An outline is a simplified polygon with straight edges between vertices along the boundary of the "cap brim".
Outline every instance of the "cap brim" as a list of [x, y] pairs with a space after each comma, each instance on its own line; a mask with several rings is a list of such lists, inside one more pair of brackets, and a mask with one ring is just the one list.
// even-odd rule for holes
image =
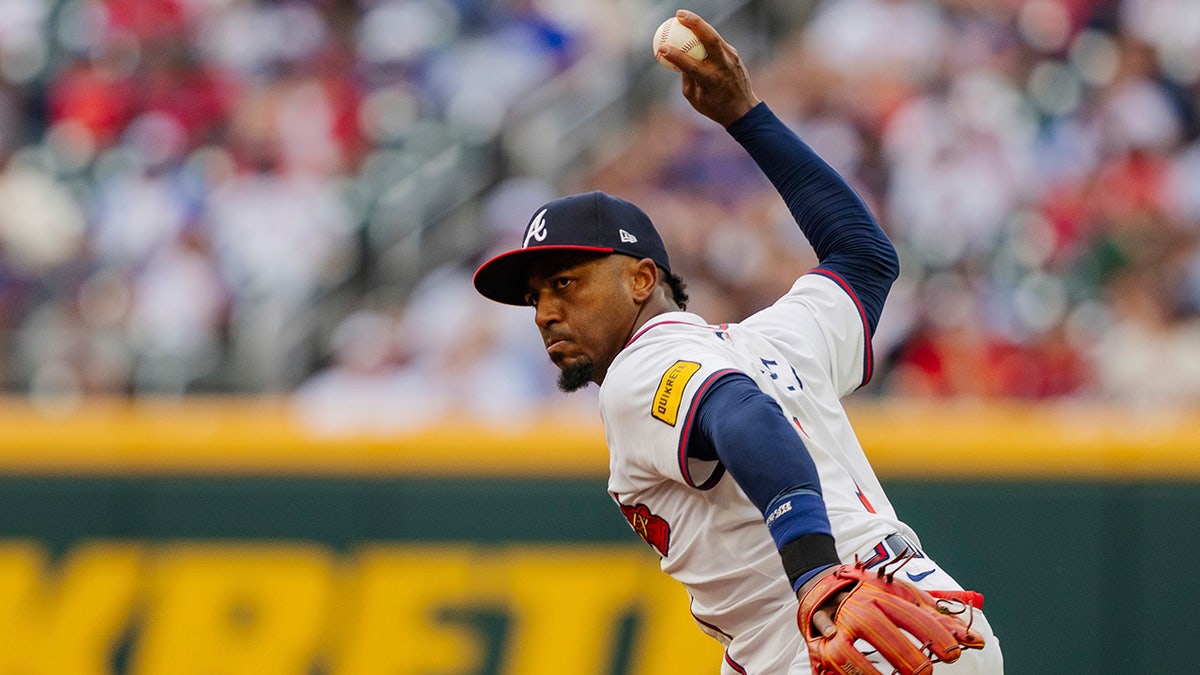
[[526, 295], [528, 291], [528, 270], [534, 260], [557, 253], [570, 252], [590, 252], [604, 254], [611, 254], [615, 252], [613, 248], [585, 246], [552, 245], [518, 249], [500, 254], [483, 263], [476, 271], [473, 278], [473, 283], [477, 291], [485, 297], [494, 301], [511, 305], [526, 305]]

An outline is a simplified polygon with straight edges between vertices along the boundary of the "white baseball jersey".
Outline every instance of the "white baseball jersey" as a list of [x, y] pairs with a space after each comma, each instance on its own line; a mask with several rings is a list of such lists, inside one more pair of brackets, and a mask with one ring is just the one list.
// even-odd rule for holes
[[[680, 311], [659, 315], [643, 326], [613, 361], [599, 393], [610, 456], [609, 491], [636, 532], [660, 553], [662, 569], [686, 586], [692, 598], [692, 612], [703, 629], [726, 645], [726, 671], [761, 675], [809, 671], [803, 641], [795, 624], [797, 602], [761, 513], [718, 463], [687, 459], [686, 452], [697, 403], [710, 382], [732, 370], [746, 374], [780, 405], [816, 464], [839, 557], [850, 562], [889, 535], [899, 532], [919, 545], [915, 533], [896, 516], [858, 442], [839, 400], [868, 379], [870, 357], [864, 319], [856, 301], [835, 275], [822, 272], [803, 275], [782, 299], [738, 324], [709, 325], [697, 315]], [[946, 576], [941, 586], [959, 588]]]

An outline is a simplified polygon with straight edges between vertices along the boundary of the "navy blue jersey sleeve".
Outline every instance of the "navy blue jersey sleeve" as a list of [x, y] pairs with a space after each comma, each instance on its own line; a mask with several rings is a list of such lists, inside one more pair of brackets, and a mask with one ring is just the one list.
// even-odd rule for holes
[[895, 249], [862, 200], [838, 173], [814, 152], [762, 102], [726, 129], [747, 151], [783, 198], [792, 215], [818, 256], [819, 267], [844, 279], [861, 304], [871, 333], [875, 329], [890, 287], [899, 274], [899, 262]]
[[742, 373], [733, 372], [722, 376], [711, 384], [699, 401], [692, 434], [687, 450], [689, 456], [698, 459], [719, 461], [760, 511], [780, 553], [785, 573], [795, 590], [818, 572], [839, 562], [816, 467], [806, 447], [774, 400], [762, 391], [752, 379]]
[[688, 451], [689, 457], [719, 461], [766, 518], [770, 515], [772, 503], [781, 495], [792, 493], [809, 493], [821, 507], [811, 516], [810, 531], [829, 531], [817, 469], [803, 442], [792, 427], [776, 402], [761, 390], [753, 380], [741, 373], [730, 373], [719, 378], [707, 390], [699, 403]]

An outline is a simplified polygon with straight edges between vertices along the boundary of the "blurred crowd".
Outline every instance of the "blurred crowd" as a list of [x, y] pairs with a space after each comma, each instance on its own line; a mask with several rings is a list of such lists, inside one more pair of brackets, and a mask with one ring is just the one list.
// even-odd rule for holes
[[[757, 71], [758, 93], [857, 187], [901, 251], [902, 270], [876, 335], [877, 394], [925, 397], [1082, 398], [1148, 406], [1200, 404], [1200, 3], [1183, 0], [942, 0], [825, 0]], [[742, 315], [774, 299], [804, 261], [787, 214], [744, 159], [712, 129], [698, 122], [684, 134], [678, 128], [686, 113], [664, 105], [629, 137], [624, 153], [596, 169], [591, 182], [651, 205], [656, 220], [680, 227], [673, 244], [686, 255], [684, 274], [721, 317]], [[654, 141], [665, 138], [675, 147], [662, 153]]]
[[328, 343], [338, 324], [361, 306], [393, 311], [431, 258], [423, 244], [440, 219], [485, 186], [495, 164], [486, 161], [510, 103], [570, 64], [579, 48], [565, 29], [572, 12], [556, 22], [529, 3], [476, 0], [249, 1], [245, 0], [5, 0], [0, 7], [0, 381], [5, 389], [68, 403], [92, 394], [185, 394], [195, 392], [288, 392], [329, 361]]
[[[734, 321], [774, 300], [815, 259], [776, 194], [725, 132], [688, 109], [670, 75], [650, 62], [648, 33], [676, 7], [634, 0], [313, 0], [6, 0], [0, 15], [0, 381], [5, 389], [61, 402], [94, 394], [287, 393], [303, 417], [322, 429], [397, 429], [449, 414], [509, 424], [562, 408], [589, 410], [593, 393], [559, 395], [529, 312], [488, 304], [472, 292], [469, 274], [483, 257], [514, 244], [537, 204], [570, 192], [602, 188], [640, 204], [660, 227], [697, 312], [711, 321]], [[753, 20], [721, 27], [749, 59], [757, 93], [845, 176], [870, 205], [901, 252], [902, 272], [876, 333], [876, 379], [859, 396], [1097, 400], [1148, 406], [1200, 404], [1200, 4], [1192, 0], [814, 0], [746, 3]], [[630, 92], [627, 114], [564, 170], [540, 170], [526, 158], [557, 156], [558, 144], [534, 145], [516, 117], [522, 104], [562, 80], [625, 82]]]

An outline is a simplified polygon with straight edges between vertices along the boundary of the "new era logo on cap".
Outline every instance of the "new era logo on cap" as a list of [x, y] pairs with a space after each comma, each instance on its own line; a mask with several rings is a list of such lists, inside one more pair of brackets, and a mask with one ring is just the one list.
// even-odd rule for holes
[[474, 278], [474, 286], [484, 296], [502, 303], [524, 305], [528, 268], [533, 256], [551, 254], [556, 251], [593, 251], [599, 253], [615, 253], [653, 260], [658, 267], [670, 273], [669, 259], [661, 238], [649, 218], [640, 208], [625, 200], [598, 191], [561, 198], [550, 202], [538, 209], [525, 230], [521, 247], [496, 256], [479, 267]]

